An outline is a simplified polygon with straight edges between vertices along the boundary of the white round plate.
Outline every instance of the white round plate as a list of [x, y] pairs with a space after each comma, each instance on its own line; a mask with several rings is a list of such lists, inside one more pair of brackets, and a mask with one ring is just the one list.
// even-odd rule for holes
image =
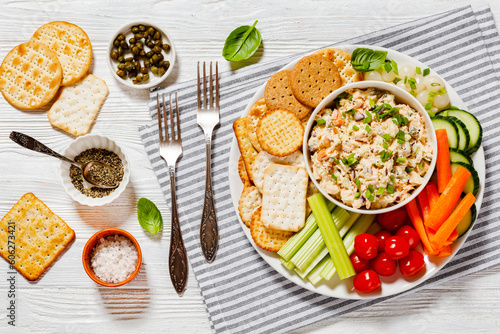
[[[255, 249], [268, 264], [282, 275], [296, 284], [313, 292], [332, 297], [348, 299], [369, 299], [385, 297], [406, 291], [420, 284], [433, 276], [453, 258], [467, 238], [471, 230], [452, 244], [452, 255], [444, 258], [425, 255], [426, 268], [416, 275], [408, 278], [402, 276], [399, 272], [389, 277], [381, 277], [382, 288], [370, 293], [358, 293], [353, 288], [353, 278], [340, 280], [336, 274], [330, 281], [322, 280], [318, 285], [314, 286], [309, 281], [301, 279], [297, 274], [286, 269], [280, 262], [277, 254], [263, 250], [254, 243], [249, 230], [239, 218], [238, 209], [238, 203], [243, 187], [237, 171], [238, 161], [240, 154], [236, 139], [233, 139], [230, 153], [229, 166], [229, 178], [230, 188], [233, 205], [242, 228], [247, 237]], [[387, 58], [395, 61], [399, 64], [409, 64], [424, 69], [428, 67], [413, 58], [396, 51], [376, 46], [364, 45], [343, 45], [335, 47], [350, 53], [359, 47], [388, 51]], [[473, 157], [474, 167], [479, 175], [481, 187], [475, 204], [479, 215], [484, 192], [485, 176], [485, 159], [482, 145]], [[466, 106], [450, 85], [445, 81], [447, 91], [452, 105], [467, 110]], [[256, 92], [241, 116], [246, 115], [253, 104], [264, 95], [265, 83]], [[300, 58], [286, 65], [282, 70], [290, 70]], [[440, 75], [430, 69], [430, 74]], [[422, 251], [420, 244], [418, 249]]]

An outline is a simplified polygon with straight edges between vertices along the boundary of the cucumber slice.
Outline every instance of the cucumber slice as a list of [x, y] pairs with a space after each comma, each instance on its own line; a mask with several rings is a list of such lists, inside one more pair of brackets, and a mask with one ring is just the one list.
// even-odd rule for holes
[[477, 214], [477, 210], [475, 204], [472, 205], [472, 206], [466, 214], [459, 223], [456, 228], [459, 237], [463, 236], [472, 226], [476, 219]]
[[450, 149], [450, 159], [452, 163], [455, 162], [462, 162], [470, 165], [473, 166], [473, 161], [471, 157], [464, 151], [459, 149], [451, 148]]
[[459, 119], [453, 116], [448, 116], [447, 118], [452, 120], [457, 126], [458, 131], [459, 135], [459, 141], [457, 149], [464, 150], [464, 151], [468, 149], [470, 142], [470, 135], [468, 130], [465, 124]]
[[475, 197], [479, 191], [480, 186], [480, 182], [478, 174], [476, 170], [469, 164], [461, 162], [452, 162], [451, 164], [451, 168], [452, 174], [454, 173], [458, 166], [461, 166], [467, 169], [471, 174], [471, 175], [465, 185], [463, 191], [465, 193], [472, 193]]
[[466, 111], [457, 109], [448, 109], [438, 113], [439, 116], [450, 116], [455, 117], [459, 119], [464, 123], [468, 130], [470, 135], [470, 139], [469, 146], [466, 151], [468, 154], [472, 154], [478, 150], [481, 145], [482, 141], [483, 134], [483, 130], [481, 125], [477, 118], [472, 114]]
[[449, 146], [451, 148], [458, 148], [459, 141], [460, 141], [458, 129], [456, 123], [446, 117], [438, 116], [436, 116], [431, 119], [433, 125], [435, 129], [444, 129], [447, 131]]

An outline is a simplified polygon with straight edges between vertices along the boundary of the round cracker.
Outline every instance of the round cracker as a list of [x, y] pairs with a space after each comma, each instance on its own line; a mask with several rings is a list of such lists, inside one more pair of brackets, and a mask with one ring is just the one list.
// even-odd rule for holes
[[309, 107], [301, 103], [297, 100], [293, 94], [289, 77], [291, 72], [290, 70], [283, 70], [274, 74], [267, 82], [264, 95], [267, 107], [270, 109], [283, 108], [291, 111], [295, 113], [299, 119], [302, 119], [308, 115], [312, 109]]
[[253, 213], [250, 225], [250, 231], [252, 238], [257, 245], [261, 248], [268, 251], [274, 252], [278, 252], [283, 246], [294, 234], [294, 232], [280, 231], [267, 228], [263, 225], [260, 219], [261, 213], [261, 206]]
[[88, 71], [91, 64], [92, 56], [92, 46], [89, 38], [85, 31], [76, 25], [62, 21], [54, 21], [41, 26], [33, 35], [30, 41], [43, 43], [56, 53], [61, 63], [63, 70], [63, 79], [61, 85], [66, 86], [76, 82], [82, 78]]
[[268, 111], [265, 100], [264, 98], [261, 98], [253, 104], [253, 105], [250, 109], [249, 113], [246, 118], [247, 124], [247, 131], [249, 140], [257, 151], [262, 151], [262, 148], [257, 138], [256, 131], [260, 117]]
[[256, 209], [260, 207], [262, 200], [262, 196], [258, 189], [254, 186], [248, 186], [243, 189], [241, 196], [238, 203], [238, 209], [240, 217], [247, 227], [250, 227], [251, 218]]
[[259, 142], [264, 150], [268, 153], [275, 156], [281, 157], [289, 155], [297, 151], [301, 147], [304, 134], [304, 128], [301, 122], [293, 112], [283, 109], [277, 109], [267, 113], [260, 118], [257, 130], [257, 135]]
[[342, 81], [338, 69], [332, 61], [320, 55], [313, 55], [302, 57], [295, 65], [290, 75], [291, 86], [294, 95], [301, 103], [314, 108], [327, 96], [342, 85]]
[[320, 55], [332, 61], [337, 67], [342, 80], [342, 85], [343, 85], [364, 80], [362, 74], [354, 70], [351, 63], [351, 55], [347, 52], [343, 50], [334, 48], [326, 48], [318, 51], [313, 54]]
[[0, 66], [0, 89], [6, 100], [16, 108], [31, 110], [39, 108], [47, 104], [56, 94], [60, 86], [62, 77], [62, 68], [56, 53], [51, 50], [44, 44], [32, 42], [27, 42], [14, 47], [7, 55]]

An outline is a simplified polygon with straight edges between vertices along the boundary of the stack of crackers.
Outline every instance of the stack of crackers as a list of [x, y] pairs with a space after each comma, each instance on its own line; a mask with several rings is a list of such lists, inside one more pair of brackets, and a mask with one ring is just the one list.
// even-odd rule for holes
[[67, 22], [57, 21], [45, 24], [36, 31], [29, 42], [21, 44], [15, 47], [7, 54], [0, 67], [0, 89], [5, 99], [16, 108], [27, 110], [33, 110], [38, 109], [46, 105], [56, 97], [56, 100], [49, 112], [48, 117], [51, 124], [75, 136], [87, 134], [108, 94], [106, 82], [88, 73], [92, 58], [92, 47], [89, 38], [82, 28]]
[[308, 120], [312, 110], [327, 96], [335, 90], [346, 84], [362, 80], [362, 76], [353, 69], [350, 60], [350, 54], [340, 49], [328, 48], [304, 57], [297, 62], [292, 70], [283, 70], [276, 73], [268, 80], [265, 88], [264, 97], [254, 103], [247, 116], [236, 120], [233, 127], [241, 154], [238, 165], [238, 171], [244, 186], [239, 202], [238, 209], [242, 220], [250, 230], [253, 239], [258, 246], [267, 251], [277, 252], [288, 240], [296, 232], [304, 226], [306, 217], [310, 212], [305, 198], [319, 192], [310, 180], [306, 171], [301, 150], [304, 134], [304, 127]]

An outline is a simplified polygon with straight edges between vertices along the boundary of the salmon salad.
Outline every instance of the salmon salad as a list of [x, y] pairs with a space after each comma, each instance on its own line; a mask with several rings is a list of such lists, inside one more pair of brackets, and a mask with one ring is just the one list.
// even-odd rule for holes
[[326, 108], [316, 116], [315, 123], [308, 140], [313, 175], [321, 188], [333, 197], [353, 208], [380, 209], [400, 203], [410, 196], [414, 189], [419, 187], [424, 181], [424, 177], [430, 166], [433, 156], [433, 151], [424, 119], [420, 113], [406, 104], [397, 103], [393, 94], [371, 88], [366, 89], [351, 89], [339, 95], [331, 108]]

